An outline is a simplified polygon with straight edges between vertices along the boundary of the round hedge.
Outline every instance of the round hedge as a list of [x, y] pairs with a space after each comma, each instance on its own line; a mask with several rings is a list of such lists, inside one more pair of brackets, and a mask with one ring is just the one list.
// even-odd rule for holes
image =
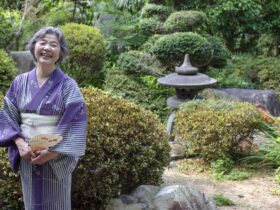
[[260, 113], [254, 105], [244, 102], [234, 102], [219, 100], [193, 100], [185, 103], [176, 114], [175, 123], [175, 132], [177, 140], [185, 142], [188, 146], [186, 150], [187, 155], [193, 155], [195, 154], [200, 156], [206, 160], [215, 160], [229, 154], [234, 155], [238, 153], [238, 142], [251, 137], [256, 130], [261, 127], [262, 118]]
[[147, 111], [132, 103], [122, 99], [113, 98], [96, 89], [90, 88], [82, 90], [86, 101], [88, 116], [88, 128], [86, 156], [81, 159], [79, 164], [73, 175], [73, 207], [80, 209], [103, 209], [109, 199], [120, 194], [129, 192], [141, 184], [150, 184], [157, 185], [161, 183], [163, 171], [169, 160], [169, 152], [168, 137], [163, 126], [158, 117], [149, 111]]
[[189, 10], [187, 11], [183, 10], [183, 11], [174, 12], [170, 14], [170, 15], [167, 19], [164, 24], [164, 28], [168, 31], [172, 33], [177, 32], [186, 32], [191, 31], [197, 28], [203, 24], [206, 20], [206, 14], [200, 11], [193, 11]]
[[139, 24], [139, 30], [144, 34], [148, 36], [151, 35], [159, 33], [163, 33], [164, 31], [163, 27], [163, 23], [157, 18], [151, 17], [153, 18], [146, 18], [140, 19]]
[[16, 66], [14, 62], [9, 56], [3, 49], [0, 49], [0, 89], [3, 93], [7, 90], [10, 85], [10, 84], [16, 75], [17, 73]]
[[155, 16], [159, 17], [161, 20], [165, 20], [169, 15], [171, 11], [170, 8], [171, 7], [161, 5], [153, 4], [146, 4], [142, 9], [141, 14], [143, 18], [149, 18]]
[[167, 66], [174, 68], [174, 66], [181, 64], [183, 62], [185, 54], [189, 54], [192, 65], [199, 67], [207, 65], [211, 59], [213, 54], [213, 50], [210, 43], [207, 40], [207, 39], [198, 34], [190, 32], [179, 32], [172, 34], [163, 36], [156, 40], [154, 44], [150, 47], [149, 51], [157, 57], [161, 62]]
[[156, 57], [148, 53], [140, 51], [127, 51], [129, 52], [122, 53], [119, 57], [117, 63], [120, 69], [127, 73], [132, 74], [143, 74], [156, 75], [160, 75], [165, 70], [161, 63], [158, 61]]
[[97, 28], [80, 24], [74, 23], [68, 23], [60, 27], [65, 35], [69, 50], [69, 54], [67, 62], [63, 67], [63, 70], [75, 79], [80, 85], [84, 80], [88, 80], [88, 78], [92, 78], [94, 74], [98, 74], [103, 67], [105, 56], [105, 46], [104, 39], [100, 32]]
[[230, 56], [230, 52], [229, 51], [225, 45], [220, 38], [216, 37], [214, 37], [209, 35], [205, 37], [211, 45], [211, 46], [213, 50], [213, 55], [211, 60], [209, 64], [211, 66], [215, 68], [221, 68], [227, 65], [227, 60]]

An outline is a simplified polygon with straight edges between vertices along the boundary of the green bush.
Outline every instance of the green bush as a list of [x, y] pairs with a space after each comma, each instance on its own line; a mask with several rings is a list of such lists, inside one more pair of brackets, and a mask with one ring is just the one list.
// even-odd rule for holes
[[245, 80], [255, 84], [256, 88], [263, 89], [272, 89], [278, 91], [280, 91], [280, 76], [279, 72], [280, 66], [280, 62], [279, 58], [272, 57], [256, 56], [245, 54], [240, 55], [232, 56], [232, 60], [233, 64], [232, 67], [235, 74], [240, 76], [244, 78]]
[[139, 24], [139, 28], [142, 33], [148, 36], [151, 35], [158, 33], [160, 33], [164, 32], [163, 25], [163, 23], [157, 18], [151, 17], [153, 18], [146, 18], [140, 19]]
[[230, 56], [230, 52], [229, 51], [225, 45], [222, 41], [222, 40], [217, 37], [210, 36], [206, 36], [206, 38], [211, 45], [211, 46], [213, 50], [213, 55], [211, 60], [209, 64], [211, 66], [217, 68], [221, 68], [227, 65], [227, 60]]
[[178, 140], [187, 143], [187, 155], [197, 154], [206, 160], [215, 160], [230, 154], [234, 157], [238, 151], [237, 147], [238, 143], [245, 139], [250, 138], [254, 133], [260, 127], [262, 119], [260, 114], [255, 106], [251, 104], [243, 102], [232, 102], [220, 100], [195, 100], [184, 103], [176, 114], [175, 123], [175, 133]]
[[[11, 169], [8, 160], [8, 152], [6, 148], [1, 148], [0, 146], [0, 209], [3, 210], [19, 210], [23, 209], [23, 201], [21, 191], [21, 185], [19, 175], [14, 173]], [[1, 102], [2, 104], [2, 99]]]
[[73, 175], [73, 207], [80, 209], [103, 209], [109, 199], [122, 193], [127, 193], [142, 184], [152, 184], [157, 185], [161, 183], [163, 171], [169, 160], [169, 151], [168, 138], [164, 127], [157, 116], [145, 110], [134, 104], [122, 99], [117, 99], [103, 93], [97, 89], [87, 88], [82, 91], [86, 100], [88, 116], [88, 135], [86, 156], [80, 160], [79, 164]]
[[206, 20], [206, 14], [200, 11], [193, 11], [189, 10], [187, 11], [179, 11], [172, 13], [171, 14], [167, 19], [164, 24], [164, 28], [168, 31], [172, 33], [177, 32], [186, 32], [191, 31], [197, 28], [202, 25]]
[[259, 38], [257, 42], [257, 46], [256, 47], [259, 54], [266, 56], [276, 56], [280, 54], [280, 49], [279, 47], [280, 41], [279, 37], [272, 34], [262, 34]]
[[136, 103], [151, 111], [160, 116], [163, 122], [166, 120], [171, 110], [167, 107], [166, 100], [169, 96], [175, 94], [175, 90], [163, 87], [157, 82], [157, 77], [150, 75], [140, 75], [126, 74], [122, 71], [117, 68], [115, 69], [111, 69], [107, 72], [104, 84], [104, 89], [109, 91], [113, 94], [123, 98], [127, 99]]
[[221, 88], [255, 88], [256, 86], [254, 83], [249, 80], [245, 78], [237, 72], [234, 71], [234, 66], [230, 65], [228, 65], [222, 69], [212, 68], [213, 67], [208, 68], [206, 73], [208, 76], [213, 78], [217, 80], [217, 82], [216, 87]]
[[7, 90], [10, 85], [10, 84], [16, 75], [17, 71], [16, 70], [16, 66], [14, 62], [8, 55], [4, 50], [0, 49], [0, 89], [3, 93]]
[[151, 36], [150, 36], [146, 42], [144, 43], [143, 44], [140, 48], [142, 50], [146, 52], [151, 52], [151, 49], [156, 41], [161, 37], [166, 36], [162, 34], [155, 34]]
[[155, 16], [159, 17], [161, 20], [165, 20], [171, 12], [170, 7], [165, 6], [161, 5], [153, 4], [146, 4], [142, 9], [142, 14], [141, 14], [143, 18], [149, 18]]
[[211, 45], [207, 40], [207, 39], [198, 34], [190, 32], [178, 32], [173, 34], [163, 36], [158, 39], [150, 49], [150, 52], [155, 55], [161, 62], [170, 67], [174, 68], [174, 66], [179, 65], [183, 61], [185, 54], [189, 54], [191, 62], [194, 66], [200, 67], [208, 64], [212, 58], [213, 52]]
[[105, 48], [104, 39], [97, 28], [80, 24], [74, 23], [68, 23], [61, 27], [65, 35], [69, 50], [69, 56], [67, 62], [63, 67], [63, 70], [75, 79], [80, 84], [91, 82], [87, 80], [89, 80], [99, 76], [100, 72], [103, 67], [105, 56]]
[[127, 51], [129, 52], [122, 53], [119, 57], [117, 64], [121, 70], [122, 70], [127, 73], [131, 74], [135, 74], [135, 73], [139, 74], [160, 75], [164, 71], [164, 67], [161, 64], [155, 57], [148, 53], [139, 51]]

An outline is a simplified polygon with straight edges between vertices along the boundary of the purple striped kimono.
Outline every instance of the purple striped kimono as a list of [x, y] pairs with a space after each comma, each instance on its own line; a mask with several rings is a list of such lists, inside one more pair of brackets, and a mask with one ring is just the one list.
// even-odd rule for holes
[[[76, 82], [57, 68], [49, 77], [45, 82], [41, 88], [39, 88], [36, 76], [36, 69], [24, 74], [18, 75], [12, 83], [4, 99], [0, 114], [0, 146], [8, 147], [9, 159], [12, 168], [15, 172], [20, 169], [21, 180], [25, 206], [26, 210], [71, 210], [71, 175], [78, 161], [79, 157], [85, 154], [86, 136], [86, 109], [83, 97]], [[34, 165], [29, 161], [20, 158], [18, 150], [13, 140], [16, 136], [21, 136], [27, 141], [21, 130], [21, 113], [33, 113], [48, 116], [59, 116], [59, 120], [55, 129], [54, 133], [63, 136], [63, 140], [57, 145], [48, 150], [60, 153], [58, 157], [42, 165]]]

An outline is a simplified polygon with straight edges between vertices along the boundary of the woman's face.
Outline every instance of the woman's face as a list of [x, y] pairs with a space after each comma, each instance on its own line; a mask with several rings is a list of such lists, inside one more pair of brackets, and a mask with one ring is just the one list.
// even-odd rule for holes
[[45, 37], [44, 37], [36, 42], [35, 47], [34, 53], [38, 64], [48, 65], [53, 66], [58, 61], [61, 49], [59, 42], [55, 34], [46, 34]]

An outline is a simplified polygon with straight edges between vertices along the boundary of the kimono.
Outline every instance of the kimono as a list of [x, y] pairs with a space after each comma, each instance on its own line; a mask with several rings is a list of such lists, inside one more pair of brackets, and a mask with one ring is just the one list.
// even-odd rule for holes
[[[76, 82], [71, 78], [63, 73], [60, 68], [56, 68], [40, 89], [38, 85], [36, 74], [36, 68], [31, 71], [17, 76], [11, 85], [4, 98], [2, 107], [0, 113], [0, 146], [4, 147], [8, 147], [8, 155], [10, 164], [14, 172], [20, 171], [21, 180], [25, 207], [26, 210], [71, 210], [71, 175], [78, 161], [79, 157], [85, 154], [86, 138], [86, 128], [87, 122], [85, 102]], [[55, 125], [52, 133], [62, 136], [63, 140], [55, 146], [48, 150], [59, 153], [58, 157], [41, 165], [33, 165], [29, 160], [21, 159], [17, 147], [14, 142], [14, 139], [19, 136], [28, 141], [28, 139], [21, 130], [22, 114], [36, 114], [40, 117], [56, 116], [57, 121], [54, 121]], [[35, 126], [39, 121], [35, 119], [33, 122]]]

